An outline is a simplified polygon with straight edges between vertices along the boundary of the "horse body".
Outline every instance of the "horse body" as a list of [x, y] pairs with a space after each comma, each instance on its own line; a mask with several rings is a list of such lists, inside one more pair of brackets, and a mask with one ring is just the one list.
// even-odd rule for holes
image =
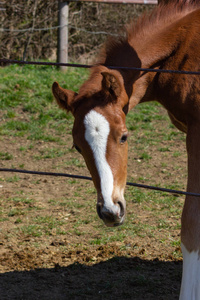
[[[53, 93], [59, 105], [74, 115], [73, 139], [75, 147], [83, 155], [97, 191], [97, 213], [107, 226], [115, 226], [123, 223], [125, 216], [126, 206], [124, 198], [124, 190], [126, 182], [127, 154], [128, 147], [127, 142], [128, 134], [125, 123], [125, 115], [139, 103], [156, 100], [164, 106], [168, 112], [172, 123], [180, 130], [184, 131], [187, 135], [186, 139], [188, 156], [188, 178], [187, 191], [200, 193], [200, 154], [199, 150], [200, 144], [200, 77], [193, 75], [166, 73], [150, 73], [142, 71], [108, 68], [112, 67], [130, 67], [163, 69], [186, 70], [198, 71], [200, 67], [200, 4], [189, 3], [185, 5], [180, 4], [157, 7], [149, 17], [145, 16], [138, 21], [136, 25], [130, 25], [127, 30], [127, 37], [109, 41], [103, 48], [97, 65], [92, 68], [90, 77], [81, 87], [78, 94], [60, 87], [56, 82], [53, 86]], [[182, 215], [181, 237], [183, 256], [183, 273], [180, 300], [200, 299], [200, 200], [195, 197], [187, 196], [185, 202]]]

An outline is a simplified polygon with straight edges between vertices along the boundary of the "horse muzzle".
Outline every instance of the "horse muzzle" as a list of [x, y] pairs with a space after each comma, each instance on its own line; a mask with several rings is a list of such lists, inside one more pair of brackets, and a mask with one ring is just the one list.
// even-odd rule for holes
[[98, 215], [104, 222], [106, 226], [111, 227], [122, 225], [124, 221], [125, 217], [125, 204], [124, 204], [120, 201], [118, 201], [115, 205], [113, 202], [113, 205], [108, 207], [105, 206], [101, 203], [97, 203], [97, 211]]

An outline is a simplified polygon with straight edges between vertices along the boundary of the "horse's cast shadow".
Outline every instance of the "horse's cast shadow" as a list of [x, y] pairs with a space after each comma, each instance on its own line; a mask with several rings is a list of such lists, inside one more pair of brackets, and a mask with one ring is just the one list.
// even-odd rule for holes
[[132, 258], [120, 257], [116, 257], [106, 261], [90, 266], [77, 263], [64, 267], [57, 266], [51, 269], [39, 269], [28, 271], [17, 272], [17, 271], [0, 274], [0, 300], [38, 300], [52, 300], [75, 299], [79, 300], [90, 299], [113, 299], [117, 300], [134, 299], [140, 300], [147, 299], [157, 300], [158, 299], [169, 300], [178, 299], [179, 295], [181, 276], [182, 262], [151, 260], [143, 260], [137, 257]]

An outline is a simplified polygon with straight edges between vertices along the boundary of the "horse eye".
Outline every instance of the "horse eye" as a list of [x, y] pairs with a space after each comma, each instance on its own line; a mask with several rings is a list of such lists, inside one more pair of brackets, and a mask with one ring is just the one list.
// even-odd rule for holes
[[81, 151], [79, 147], [75, 145], [72, 146], [75, 148], [80, 154], [81, 152]]
[[128, 137], [127, 133], [123, 134], [120, 140], [121, 145], [122, 144], [126, 142]]

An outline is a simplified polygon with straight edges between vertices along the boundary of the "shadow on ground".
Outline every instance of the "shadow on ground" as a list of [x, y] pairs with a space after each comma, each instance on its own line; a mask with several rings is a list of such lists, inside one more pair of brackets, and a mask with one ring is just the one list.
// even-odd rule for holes
[[7, 300], [13, 299], [35, 300], [40, 299], [40, 300], [85, 299], [112, 299], [119, 300], [130, 299], [145, 300], [150, 299], [154, 300], [161, 299], [172, 300], [178, 298], [180, 287], [182, 262], [167, 261], [165, 262], [156, 260], [152, 261], [147, 260], [143, 260], [137, 257], [133, 258], [116, 257], [106, 261], [90, 266], [84, 265], [77, 263], [64, 267], [57, 266], [51, 269], [39, 269], [28, 271], [17, 272], [17, 271], [0, 274], [0, 300]]

